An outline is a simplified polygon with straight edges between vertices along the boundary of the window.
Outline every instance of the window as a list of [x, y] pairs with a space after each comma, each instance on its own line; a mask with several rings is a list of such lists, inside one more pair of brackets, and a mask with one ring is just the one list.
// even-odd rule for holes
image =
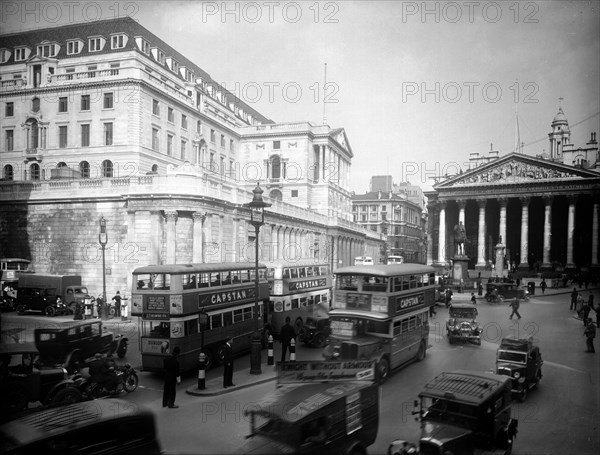
[[142, 39], [140, 39], [140, 50], [144, 53], [148, 55], [150, 52], [150, 48], [149, 44], [146, 40]]
[[9, 151], [13, 151], [14, 149], [14, 131], [11, 129], [5, 131], [5, 138], [6, 150]]
[[90, 110], [90, 95], [82, 95], [81, 98], [81, 110], [84, 111]]
[[187, 116], [183, 114], [182, 113], [181, 120], [181, 126], [183, 129], [187, 129], [188, 127], [188, 123]]
[[88, 162], [86, 161], [82, 161], [79, 165], [79, 167], [82, 179], [83, 178], [89, 178], [90, 176], [90, 166]]
[[125, 36], [123, 35], [116, 35], [111, 37], [111, 49], [119, 49], [124, 47], [125, 45]]
[[2, 49], [1, 51], [0, 49], [0, 63], [6, 63], [10, 57], [11, 53], [7, 50], [6, 49]]
[[220, 143], [221, 147], [225, 147], [225, 137], [222, 133], [221, 135], [221, 139]]
[[90, 38], [88, 42], [88, 47], [90, 52], [94, 52], [102, 50], [102, 38]]
[[153, 128], [152, 131], [152, 150], [157, 151], [159, 150], [159, 131], [157, 128]]
[[273, 149], [276, 150], [280, 149], [280, 141], [273, 141]]
[[234, 150], [234, 143], [233, 139], [230, 139], [230, 145], [229, 149], [232, 153]]
[[113, 176], [113, 165], [111, 161], [110, 160], [107, 160], [103, 161], [102, 166], [103, 177], [108, 178], [112, 178]]
[[104, 109], [112, 109], [113, 107], [113, 93], [111, 92], [104, 94], [104, 103], [103, 105]]
[[213, 143], [215, 143], [215, 130], [211, 129], [210, 134], [210, 141]]
[[201, 120], [197, 120], [197, 125], [196, 130], [199, 135], [201, 132]]
[[81, 146], [89, 146], [90, 144], [90, 125], [88, 124], [83, 124], [85, 125], [81, 125]]
[[3, 171], [3, 179], [6, 180], [12, 181], [14, 178], [14, 171], [12, 165], [5, 165]]
[[27, 56], [27, 49], [25, 48], [16, 48], [15, 51], [15, 61], [19, 61], [26, 60]]
[[81, 50], [82, 46], [81, 45], [82, 43], [78, 41], [68, 41], [67, 44], [67, 55], [79, 54]]
[[104, 145], [113, 145], [113, 123], [104, 123]]
[[7, 102], [5, 106], [5, 117], [10, 117], [14, 116], [14, 102]]
[[223, 175], [225, 174], [225, 159], [222, 155], [220, 158], [220, 174]]
[[181, 142], [181, 160], [186, 160], [186, 155], [187, 141], [183, 140]]
[[67, 139], [68, 129], [66, 125], [64, 126], [59, 126], [59, 148], [66, 148], [67, 146]]
[[154, 115], [159, 116], [160, 116], [160, 110], [159, 101], [153, 99], [152, 112]]
[[170, 123], [174, 123], [174, 112], [173, 108], [169, 107], [168, 108], [168, 112], [167, 119]]
[[298, 190], [292, 190], [291, 193], [291, 197], [295, 197], [294, 198], [298, 197]]
[[33, 163], [30, 167], [30, 174], [31, 180], [40, 180], [41, 173], [40, 172], [40, 167], [37, 163]]
[[39, 45], [37, 48], [37, 54], [38, 56], [47, 57], [53, 57], [56, 55], [58, 48], [59, 47], [54, 44], [47, 44], [43, 45]]
[[167, 154], [168, 156], [172, 156], [173, 148], [173, 135], [169, 134], [168, 133], [167, 140]]
[[58, 111], [62, 113], [67, 112], [68, 110], [68, 101], [67, 97], [60, 97], [59, 100], [59, 107]]

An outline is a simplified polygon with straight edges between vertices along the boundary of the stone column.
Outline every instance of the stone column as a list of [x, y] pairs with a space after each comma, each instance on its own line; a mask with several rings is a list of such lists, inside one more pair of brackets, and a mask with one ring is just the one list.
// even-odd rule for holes
[[599, 202], [598, 198], [594, 198], [593, 207], [592, 232], [592, 253], [591, 266], [598, 266], [598, 243], [599, 231], [598, 220], [599, 206]]
[[485, 211], [487, 200], [485, 199], [478, 199], [477, 201], [479, 208], [478, 238], [477, 251], [477, 261], [476, 268], [485, 268], [486, 264], [485, 255]]
[[438, 263], [446, 263], [446, 226], [445, 213], [446, 201], [439, 201], [439, 227], [438, 250]]
[[192, 255], [192, 263], [200, 263], [204, 262], [203, 253], [203, 244], [204, 240], [203, 231], [204, 222], [206, 218], [206, 213], [197, 212], [193, 212], [192, 216], [193, 222]]
[[277, 225], [273, 223], [271, 224], [270, 225], [270, 231], [271, 233], [270, 237], [269, 256], [271, 261], [275, 261], [277, 258], [278, 233]]
[[166, 220], [166, 264], [176, 264], [176, 230], [177, 210], [165, 210], [164, 213]]
[[320, 146], [320, 150], [322, 158], [321, 161], [321, 174], [320, 179], [321, 182], [325, 182], [326, 159], [326, 147], [327, 146], [324, 145]]
[[550, 263], [551, 255], [551, 209], [553, 197], [548, 196], [544, 198], [545, 205], [544, 222], [543, 252], [543, 261], [542, 268], [551, 268], [551, 261]]
[[577, 196], [575, 195], [569, 195], [568, 198], [569, 205], [568, 212], [567, 244], [567, 259], [566, 268], [575, 268], [575, 265], [573, 261], [573, 248], [575, 225], [575, 207]]
[[520, 200], [522, 205], [521, 228], [520, 256], [520, 261], [519, 268], [527, 270], [529, 269], [528, 256], [528, 207], [530, 199], [526, 197], [522, 197]]
[[507, 228], [507, 210], [508, 198], [499, 198], [498, 200], [500, 207], [499, 233], [500, 238], [501, 236], [501, 241], [499, 240], [502, 244], [507, 245], [507, 240], [506, 236]]
[[232, 230], [232, 248], [231, 252], [233, 257], [229, 260], [234, 261], [234, 262], [238, 260], [238, 253], [241, 253], [241, 249], [239, 243], [239, 227], [241, 219], [238, 214], [234, 212], [232, 219], [233, 223]]
[[159, 264], [164, 263], [161, 259], [161, 245], [160, 240], [162, 235], [160, 225], [161, 213], [158, 211], [149, 211], [150, 225], [150, 249], [149, 254], [150, 264]]

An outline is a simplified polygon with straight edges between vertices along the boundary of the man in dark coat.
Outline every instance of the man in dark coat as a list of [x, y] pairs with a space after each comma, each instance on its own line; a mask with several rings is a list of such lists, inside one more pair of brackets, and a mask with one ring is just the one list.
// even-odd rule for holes
[[570, 310], [576, 310], [576, 308], [578, 293], [577, 289], [574, 287], [572, 292], [571, 293], [571, 301]]
[[233, 338], [229, 338], [225, 344], [223, 350], [223, 362], [224, 366], [223, 385], [224, 388], [235, 386], [232, 381], [233, 373], [233, 353], [232, 348]]
[[165, 375], [163, 397], [163, 407], [174, 408], [179, 408], [175, 405], [176, 391], [176, 386], [179, 380], [179, 363], [177, 358], [180, 352], [180, 347], [175, 347], [171, 356], [164, 360]]
[[282, 345], [282, 349], [281, 362], [285, 362], [286, 354], [291, 344], [291, 340], [296, 338], [296, 334], [295, 329], [291, 326], [289, 317], [286, 317], [285, 324], [281, 329], [280, 334], [280, 342]]
[[116, 295], [111, 300], [115, 302], [115, 316], [120, 318], [121, 314], [121, 302], [122, 298], [120, 294], [120, 291], [116, 290]]
[[596, 334], [596, 328], [593, 323], [592, 319], [589, 319], [585, 322], [587, 322], [584, 332], [584, 336], [586, 336], [586, 342], [587, 348], [586, 352], [594, 353], [595, 351], [593, 342]]

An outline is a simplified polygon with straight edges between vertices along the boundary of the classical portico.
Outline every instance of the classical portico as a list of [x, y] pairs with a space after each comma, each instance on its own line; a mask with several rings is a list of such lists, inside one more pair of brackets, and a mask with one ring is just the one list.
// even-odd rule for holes
[[506, 247], [506, 261], [522, 268], [550, 269], [560, 266], [567, 268], [598, 267], [598, 210], [600, 202], [600, 173], [518, 153], [513, 153], [436, 184], [433, 191], [428, 193], [430, 216], [434, 219], [431, 224], [432, 252], [429, 263], [447, 265], [455, 250], [453, 228], [460, 220], [465, 224], [467, 233], [465, 252], [470, 259], [470, 268], [483, 269], [490, 266], [494, 258], [494, 247], [501, 238]]

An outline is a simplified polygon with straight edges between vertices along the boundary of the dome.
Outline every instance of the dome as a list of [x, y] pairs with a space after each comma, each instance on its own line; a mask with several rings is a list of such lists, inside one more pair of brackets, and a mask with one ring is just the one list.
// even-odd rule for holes
[[554, 118], [552, 123], [553, 125], [559, 123], [564, 124], [568, 124], [566, 117], [561, 107], [559, 110], [555, 117]]

